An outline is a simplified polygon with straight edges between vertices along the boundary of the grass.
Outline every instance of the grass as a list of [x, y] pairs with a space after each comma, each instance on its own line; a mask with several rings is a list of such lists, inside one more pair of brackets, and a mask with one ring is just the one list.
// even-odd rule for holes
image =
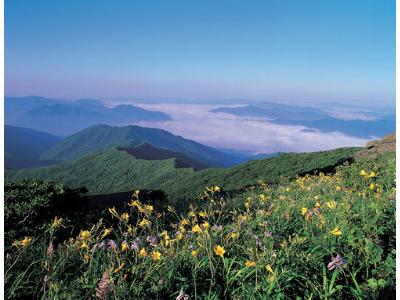
[[[5, 292], [8, 299], [26, 297], [58, 299], [125, 299], [129, 298], [148, 299], [184, 299], [185, 293], [194, 299], [245, 299], [345, 299], [393, 299], [395, 287], [395, 153], [388, 153], [375, 160], [361, 160], [339, 167], [334, 175], [321, 174], [299, 177], [273, 185], [262, 183], [252, 186], [233, 198], [227, 200], [220, 186], [210, 186], [204, 191], [202, 199], [193, 202], [186, 213], [171, 207], [157, 209], [159, 203], [144, 204], [137, 193], [133, 193], [131, 205], [120, 211], [111, 208], [94, 223], [79, 226], [57, 218], [34, 236], [20, 238], [5, 248]], [[66, 237], [60, 232], [71, 232]]]
[[234, 167], [223, 169], [212, 168], [195, 172], [189, 168], [177, 168], [175, 159], [149, 161], [137, 159], [125, 152], [114, 149], [108, 150], [98, 154], [93, 154], [77, 160], [50, 167], [45, 167], [34, 169], [14, 171], [7, 171], [6, 178], [13, 180], [24, 178], [34, 178], [59, 181], [72, 188], [86, 187], [91, 194], [104, 194], [142, 189], [157, 189], [165, 191], [171, 203], [186, 205], [191, 199], [201, 196], [204, 187], [208, 185], [219, 185], [226, 191], [240, 191], [260, 180], [269, 183], [278, 183], [283, 178], [293, 178], [299, 174], [312, 173], [317, 170], [332, 170], [338, 163], [351, 157], [358, 148], [342, 148], [329, 151], [309, 153], [297, 153], [284, 154], [271, 158], [251, 161]]

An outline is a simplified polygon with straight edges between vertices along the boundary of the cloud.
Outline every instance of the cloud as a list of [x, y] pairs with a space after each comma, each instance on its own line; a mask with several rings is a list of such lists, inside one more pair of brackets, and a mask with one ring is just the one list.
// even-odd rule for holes
[[243, 118], [223, 113], [213, 113], [209, 111], [220, 106], [214, 105], [180, 104], [138, 104], [145, 109], [161, 111], [171, 116], [172, 121], [164, 122], [141, 122], [136, 124], [147, 127], [154, 127], [164, 129], [182, 137], [196, 141], [213, 147], [247, 151], [258, 153], [264, 152], [268, 153], [279, 152], [306, 152], [332, 149], [347, 146], [364, 146], [367, 140], [350, 137], [338, 132], [330, 133], [325, 133], [314, 130], [308, 130], [303, 126], [290, 126], [274, 124], [257, 118]]

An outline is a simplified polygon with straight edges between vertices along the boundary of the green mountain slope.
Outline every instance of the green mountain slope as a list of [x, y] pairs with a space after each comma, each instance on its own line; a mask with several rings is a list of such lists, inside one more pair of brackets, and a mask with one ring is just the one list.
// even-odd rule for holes
[[50, 162], [46, 161], [39, 162], [38, 160], [41, 154], [52, 147], [59, 142], [61, 138], [46, 133], [33, 130], [26, 128], [5, 125], [4, 130], [4, 135], [5, 167], [9, 169], [16, 169], [34, 167], [36, 167]]
[[182, 153], [189, 157], [209, 166], [229, 166], [237, 163], [236, 158], [232, 155], [225, 153], [219, 151], [190, 140], [185, 139], [160, 129], [148, 128], [136, 126], [114, 127], [106, 125], [95, 125], [66, 138], [61, 142], [41, 156], [42, 159], [64, 161], [82, 157], [86, 155], [115, 147], [122, 147], [127, 148], [136, 146], [143, 143], [148, 143], [155, 147]]
[[359, 148], [343, 148], [334, 150], [322, 152], [291, 154], [283, 154], [276, 157], [260, 160], [251, 161], [241, 165], [225, 169], [207, 169], [196, 172], [189, 168], [177, 168], [176, 162], [174, 158], [163, 160], [145, 160], [137, 159], [127, 152], [114, 149], [91, 155], [56, 166], [8, 172], [6, 174], [7, 179], [35, 178], [61, 181], [71, 188], [86, 186], [91, 194], [105, 194], [117, 192], [130, 191], [134, 189], [153, 189], [162, 190], [166, 192], [170, 200], [178, 201], [200, 196], [205, 186], [218, 185], [229, 191], [241, 190], [260, 181], [271, 183], [278, 183], [283, 178], [290, 178], [315, 171], [332, 171], [334, 166], [352, 156]]

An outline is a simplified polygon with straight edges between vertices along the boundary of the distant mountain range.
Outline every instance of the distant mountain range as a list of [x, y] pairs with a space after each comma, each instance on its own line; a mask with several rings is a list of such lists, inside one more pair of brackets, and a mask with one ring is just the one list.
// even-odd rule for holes
[[22, 128], [6, 125], [4, 131], [5, 145], [4, 143], [5, 159], [5, 168], [10, 169], [15, 169], [36, 167], [55, 163], [56, 162], [45, 160], [39, 160], [40, 156], [46, 151], [61, 141], [61, 138], [46, 133], [24, 128]]
[[106, 125], [95, 125], [63, 139], [62, 141], [41, 155], [41, 159], [46, 160], [66, 161], [84, 156], [93, 153], [98, 152], [115, 147], [131, 148], [143, 143], [147, 143], [155, 147], [181, 153], [207, 166], [224, 167], [234, 165], [243, 161], [239, 158], [231, 154], [225, 153], [193, 141], [172, 134], [164, 130], [131, 125], [122, 127], [114, 127]]
[[178, 167], [191, 167], [195, 170], [200, 170], [209, 167], [227, 167], [260, 157], [247, 154], [221, 151], [175, 135], [163, 130], [130, 125], [122, 127], [114, 127], [107, 125], [96, 125], [64, 138], [57, 137], [46, 133], [24, 128], [5, 125], [5, 165], [7, 169], [20, 169], [60, 163], [76, 159], [91, 154], [117, 147], [121, 150], [124, 150], [138, 159], [149, 160], [162, 160], [170, 158], [176, 158]]
[[369, 139], [377, 137], [381, 137], [389, 133], [395, 132], [396, 122], [396, 118], [395, 113], [383, 114], [376, 114], [376, 119], [372, 120], [343, 120], [330, 116], [326, 111], [313, 107], [303, 107], [272, 103], [263, 103], [236, 107], [223, 107], [212, 110], [210, 112], [221, 113], [226, 113], [241, 117], [246, 117], [261, 118], [273, 123], [283, 125], [297, 125], [306, 127], [305, 131], [311, 131], [316, 130], [324, 132], [340, 132], [353, 137]]
[[73, 101], [68, 101], [44, 98], [40, 97], [5, 97], [5, 124], [29, 128], [61, 136], [69, 135], [96, 124], [125, 125], [135, 122], [142, 121], [165, 121], [170, 120], [169, 116], [160, 112], [147, 110], [131, 105], [119, 105], [112, 108], [105, 107], [101, 101], [88, 99], [84, 99]]

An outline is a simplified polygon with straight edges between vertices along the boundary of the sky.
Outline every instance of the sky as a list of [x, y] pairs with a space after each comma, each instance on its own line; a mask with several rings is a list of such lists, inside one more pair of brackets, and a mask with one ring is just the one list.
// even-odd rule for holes
[[35, 0], [5, 0], [5, 94], [11, 96], [36, 95], [67, 99], [86, 98], [161, 97], [202, 99], [211, 98], [237, 98], [298, 103], [342, 101], [349, 103], [395, 103], [395, 0], [341, 0], [329, 1], [313, 0], [215, 1], [211, 0], [193, 1], [169, 1]]

